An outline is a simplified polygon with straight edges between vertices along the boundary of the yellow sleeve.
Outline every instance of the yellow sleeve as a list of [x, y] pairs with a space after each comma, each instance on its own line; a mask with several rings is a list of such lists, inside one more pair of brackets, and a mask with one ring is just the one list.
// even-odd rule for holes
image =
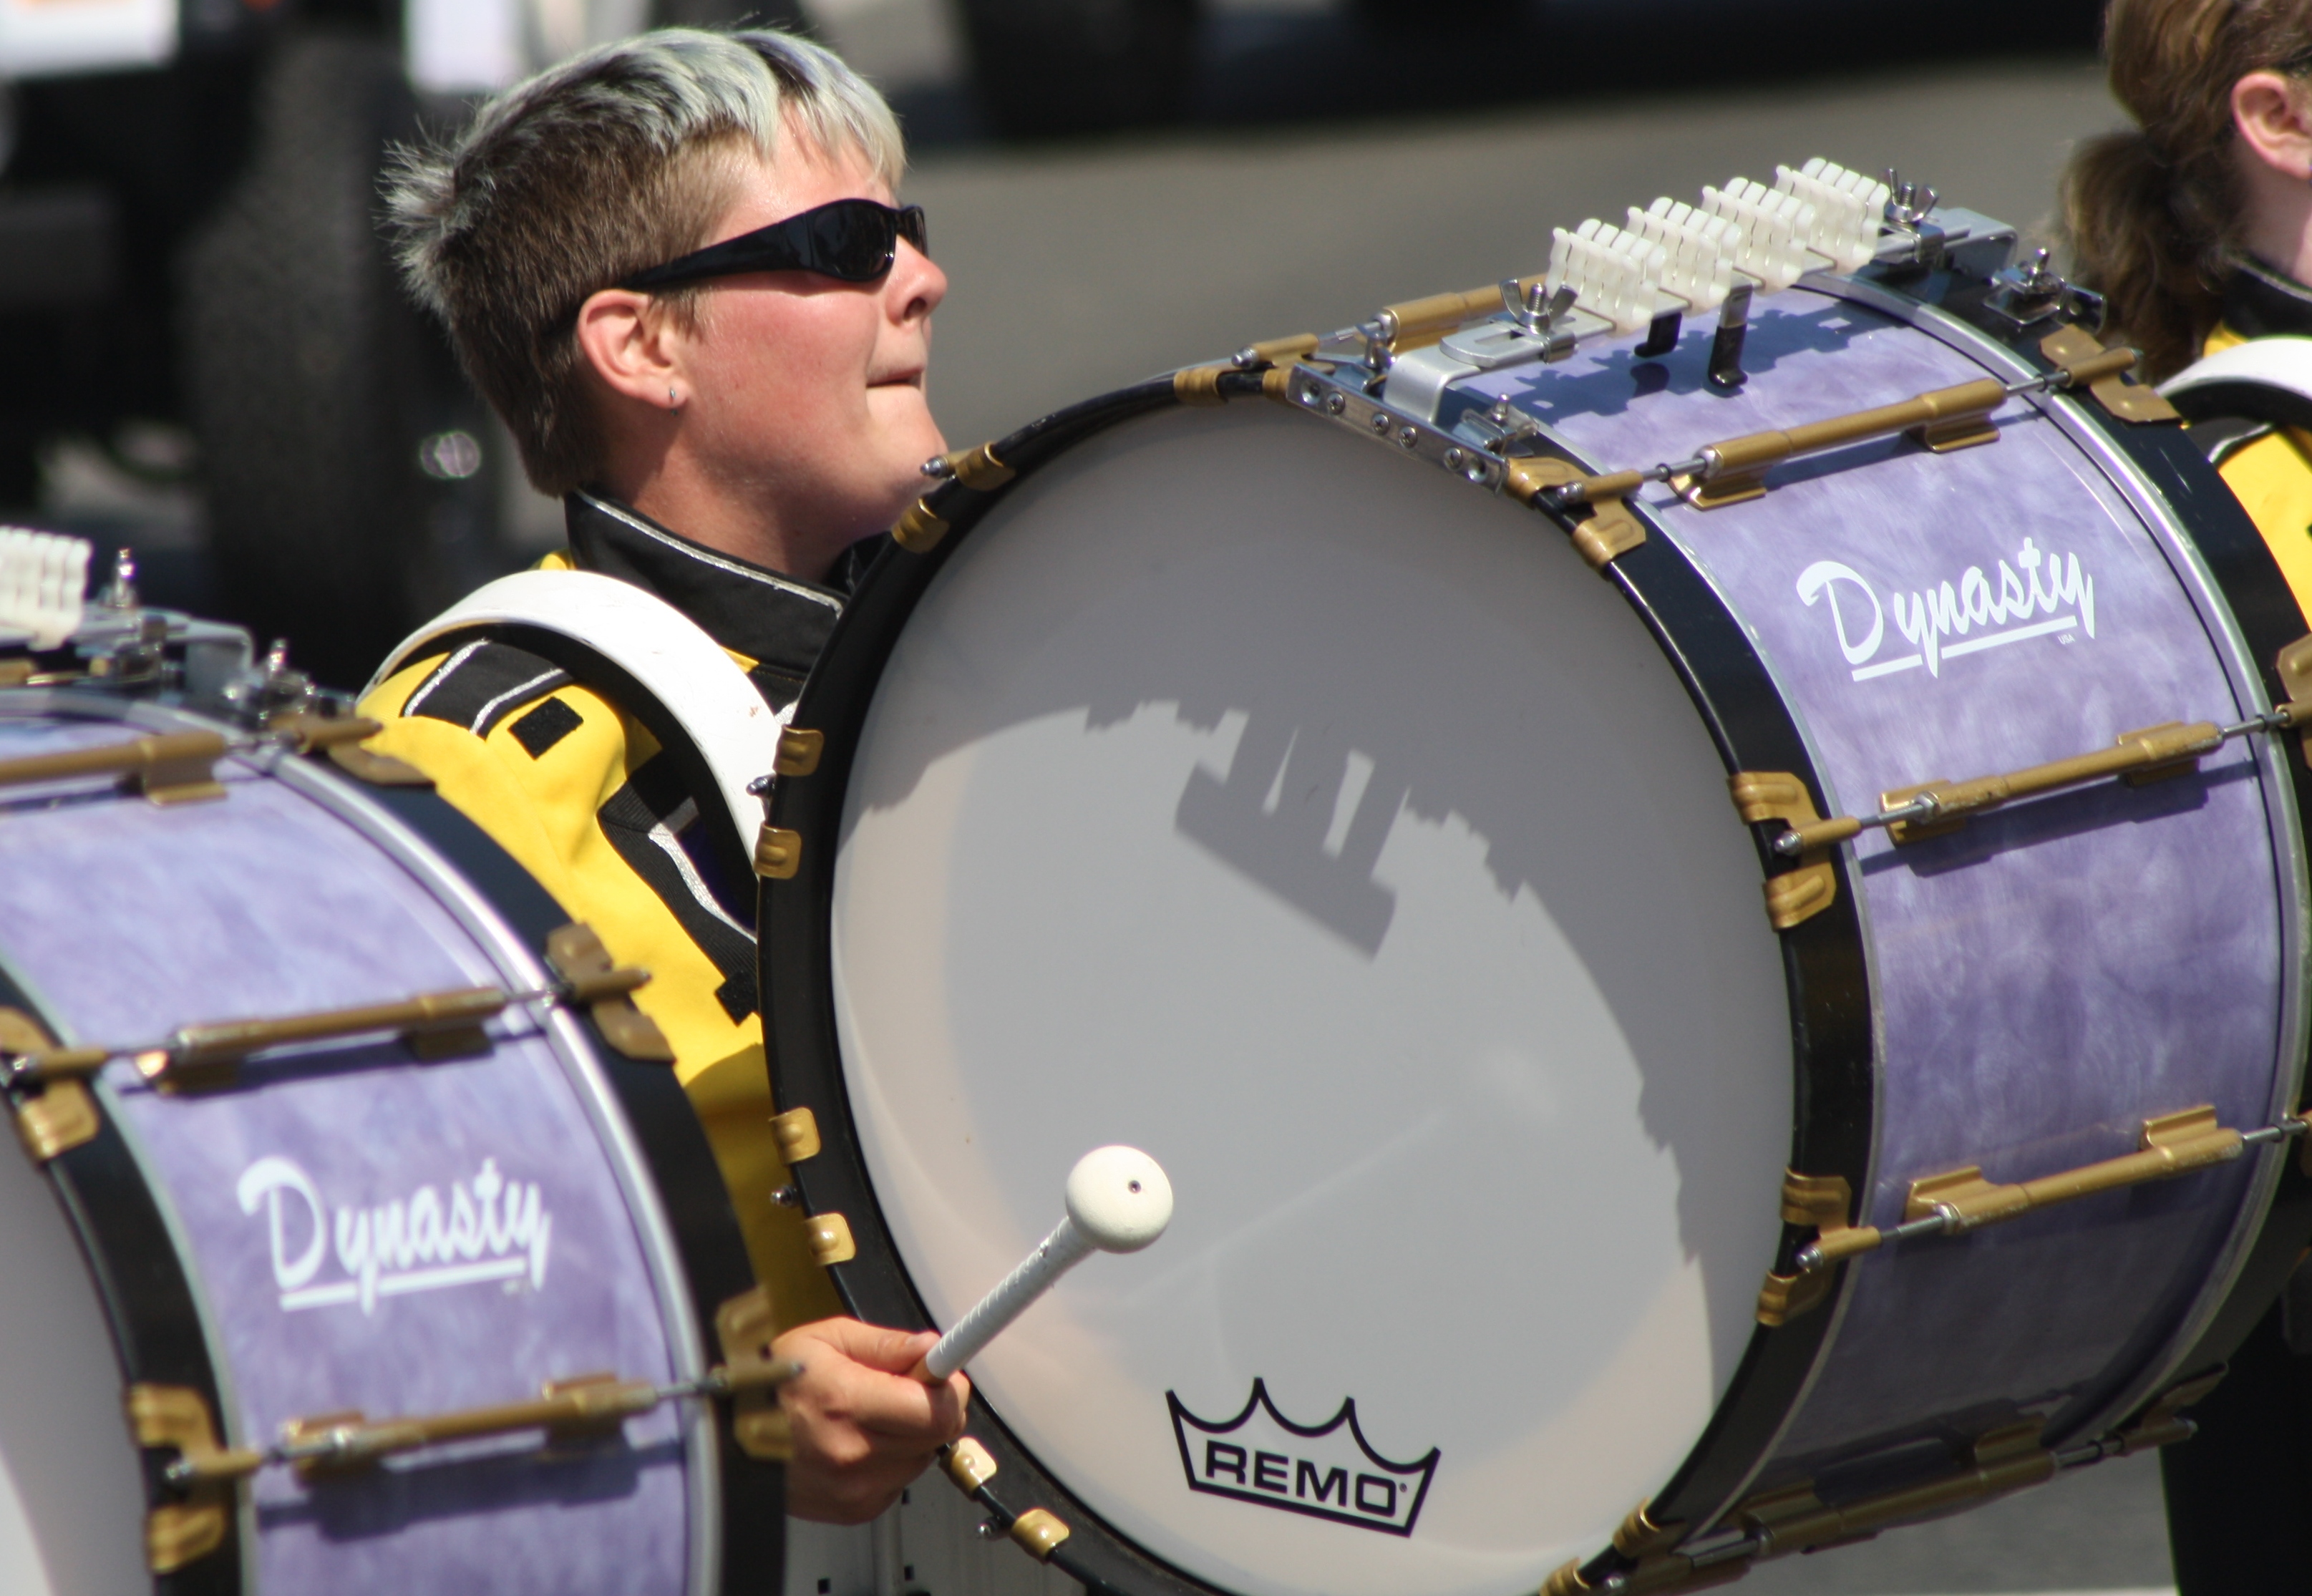
[[[770, 1200], [789, 1178], [769, 1130], [771, 1102], [758, 1015], [733, 1020], [716, 995], [726, 978], [662, 899], [617, 851], [600, 813], [660, 750], [649, 732], [608, 700], [578, 684], [565, 684], [498, 719], [479, 734], [463, 723], [404, 711], [449, 656], [436, 651], [404, 667], [363, 698], [359, 710], [387, 728], [363, 746], [416, 766], [433, 779], [441, 796], [477, 824], [532, 875], [572, 918], [593, 926], [616, 960], [649, 969], [652, 978], [634, 1000], [663, 1030], [675, 1050], [677, 1074], [699, 1115], [732, 1200], [757, 1276], [770, 1286], [783, 1322], [791, 1325], [841, 1312], [831, 1282], [808, 1252], [801, 1216]], [[550, 743], [536, 728], [550, 724]]]
[[2312, 623], [2312, 459], [2305, 434], [2290, 427], [2280, 428], [2239, 448], [2225, 460], [2219, 469], [2263, 536], [2308, 625]]
[[[2312, 624], [2312, 437], [2296, 429], [2275, 427], [2271, 433], [2233, 451], [2218, 469], [2262, 535], [2308, 624]], [[2248, 341], [2229, 326], [2219, 325], [2203, 342], [2202, 354], [2210, 356]]]

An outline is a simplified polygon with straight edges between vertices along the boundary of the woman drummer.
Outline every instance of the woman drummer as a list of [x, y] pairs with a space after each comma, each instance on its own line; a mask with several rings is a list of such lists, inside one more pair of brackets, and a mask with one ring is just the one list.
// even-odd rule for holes
[[[2267, 372], [2286, 378], [2250, 416], [2202, 419], [2194, 430], [2264, 536], [2308, 623], [2312, 621], [2312, 0], [2113, 0], [2106, 15], [2106, 47], [2112, 91], [2139, 126], [2082, 144], [2064, 177], [2064, 210], [2077, 279], [2108, 296], [2111, 330], [2142, 351], [2150, 377], [2164, 381], [2204, 357], [2253, 340], [2269, 340]], [[2301, 1267], [2284, 1297], [2231, 1356], [2227, 1380], [2191, 1412], [2201, 1434], [2162, 1454], [2172, 1552], [2182, 1596], [2301, 1591], [2312, 1567], [2312, 1276]], [[2283, 1201], [2273, 1222], [2303, 1224], [2301, 1204]]]

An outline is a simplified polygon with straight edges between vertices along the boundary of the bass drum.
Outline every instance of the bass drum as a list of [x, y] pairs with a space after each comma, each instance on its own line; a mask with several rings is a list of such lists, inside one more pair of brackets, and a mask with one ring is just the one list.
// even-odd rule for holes
[[[1401, 366], [1383, 390], [1353, 367], [1189, 373], [1090, 402], [995, 443], [924, 503], [848, 609], [794, 716], [825, 750], [776, 787], [764, 927], [776, 1095], [825, 1144], [795, 1171], [842, 1291], [870, 1319], [947, 1326], [1046, 1230], [1071, 1162], [1102, 1142], [1143, 1145], [1172, 1173], [1178, 1216], [1150, 1254], [1082, 1267], [976, 1362], [975, 1454], [953, 1470], [1018, 1538], [1088, 1584], [1265, 1596], [1471, 1596], [1711, 1581], [2189, 1433], [2176, 1415], [2220, 1359], [2227, 1297], [2268, 1295], [2300, 1234], [2255, 1244], [2283, 1171], [2304, 1051], [2305, 878], [2295, 739], [2267, 735], [2277, 651], [2305, 630], [2253, 530], [2176, 425], [2124, 424], [2071, 395], [2011, 397], [1973, 448], [1870, 441], [1774, 469], [1763, 495], [1703, 510], [1660, 485], [1628, 500], [1630, 538], [1519, 506], [1537, 482], [1692, 457], [1697, 447], [1971, 381], [2044, 374], [2037, 338], [2003, 342], [1865, 272], [1761, 302], [1738, 392], [1712, 387], [1707, 327], [1655, 359], [1609, 338], [1556, 364]], [[1902, 788], [2039, 767], [2172, 722], [2209, 725], [1960, 823], [1780, 838], [1816, 817], [1874, 817]]]
[[665, 1063], [647, 1060], [652, 1037], [600, 952], [507, 858], [428, 791], [364, 789], [266, 738], [153, 704], [84, 691], [0, 690], [0, 1057], [22, 1151], [0, 1159], [9, 1285], [0, 1313], [0, 1589], [44, 1596], [163, 1592], [775, 1592], [780, 1579], [780, 1470], [743, 1452], [713, 1406], [689, 1396], [724, 1359], [759, 1358], [764, 1327], [733, 1218], [702, 1135]]

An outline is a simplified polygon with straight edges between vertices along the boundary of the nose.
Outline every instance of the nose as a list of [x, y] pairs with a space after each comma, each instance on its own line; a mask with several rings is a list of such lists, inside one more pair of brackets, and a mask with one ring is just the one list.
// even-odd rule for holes
[[905, 324], [927, 320], [943, 300], [948, 290], [948, 279], [941, 267], [904, 239], [898, 245], [893, 267], [886, 281], [887, 303], [896, 321]]

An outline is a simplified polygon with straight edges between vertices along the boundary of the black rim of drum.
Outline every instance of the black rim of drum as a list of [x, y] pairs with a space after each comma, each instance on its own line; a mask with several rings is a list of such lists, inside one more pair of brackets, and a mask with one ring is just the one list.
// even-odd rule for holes
[[[776, 784], [769, 823], [800, 834], [801, 858], [793, 878], [763, 881], [759, 917], [766, 1039], [775, 1106], [813, 1111], [823, 1151], [793, 1165], [793, 1177], [809, 1212], [845, 1215], [857, 1254], [828, 1269], [845, 1304], [863, 1320], [915, 1329], [933, 1326], [898, 1258], [853, 1127], [835, 1013], [829, 934], [836, 846], [856, 744], [893, 645], [931, 581], [1012, 482], [983, 492], [950, 480], [925, 497], [950, 531], [926, 553], [891, 548], [871, 567], [839, 620], [797, 705], [793, 723], [826, 738], [816, 771]], [[1865, 1193], [1874, 1118], [1870, 1004], [1853, 883], [1841, 857], [1835, 903], [1781, 936], [1794, 1048], [1792, 1170], [1845, 1178], [1853, 1192]], [[1739, 624], [1675, 544], [1650, 525], [1648, 539], [1606, 570], [1679, 673], [1728, 769], [1798, 774], [1820, 810], [1822, 790], [1800, 734]], [[1775, 1329], [1757, 1326], [1709, 1425], [1648, 1511], [1653, 1521], [1700, 1524], [1725, 1507], [1772, 1448], [1835, 1319], [1834, 1300]], [[1032, 1457], [984, 1399], [974, 1394], [969, 1431], [994, 1455], [1000, 1471], [978, 1498], [1002, 1518], [1044, 1507], [1071, 1528], [1049, 1561], [1090, 1588], [1127, 1592], [1224, 1592], [1158, 1558], [1106, 1524]], [[1169, 378], [1106, 394], [1055, 413], [993, 443], [993, 453], [1021, 479], [1095, 433], [1180, 402]], [[1772, 1267], [1785, 1276], [1813, 1230], [1784, 1223]], [[1770, 852], [1780, 821], [1750, 827], [1764, 876], [1792, 868]], [[1259, 373], [1226, 373], [1218, 392], [1228, 402], [1258, 402]], [[1584, 1565], [1592, 1581], [1627, 1564], [1610, 1549]], [[1559, 535], [1549, 518], [1536, 515], [1536, 536]]]

